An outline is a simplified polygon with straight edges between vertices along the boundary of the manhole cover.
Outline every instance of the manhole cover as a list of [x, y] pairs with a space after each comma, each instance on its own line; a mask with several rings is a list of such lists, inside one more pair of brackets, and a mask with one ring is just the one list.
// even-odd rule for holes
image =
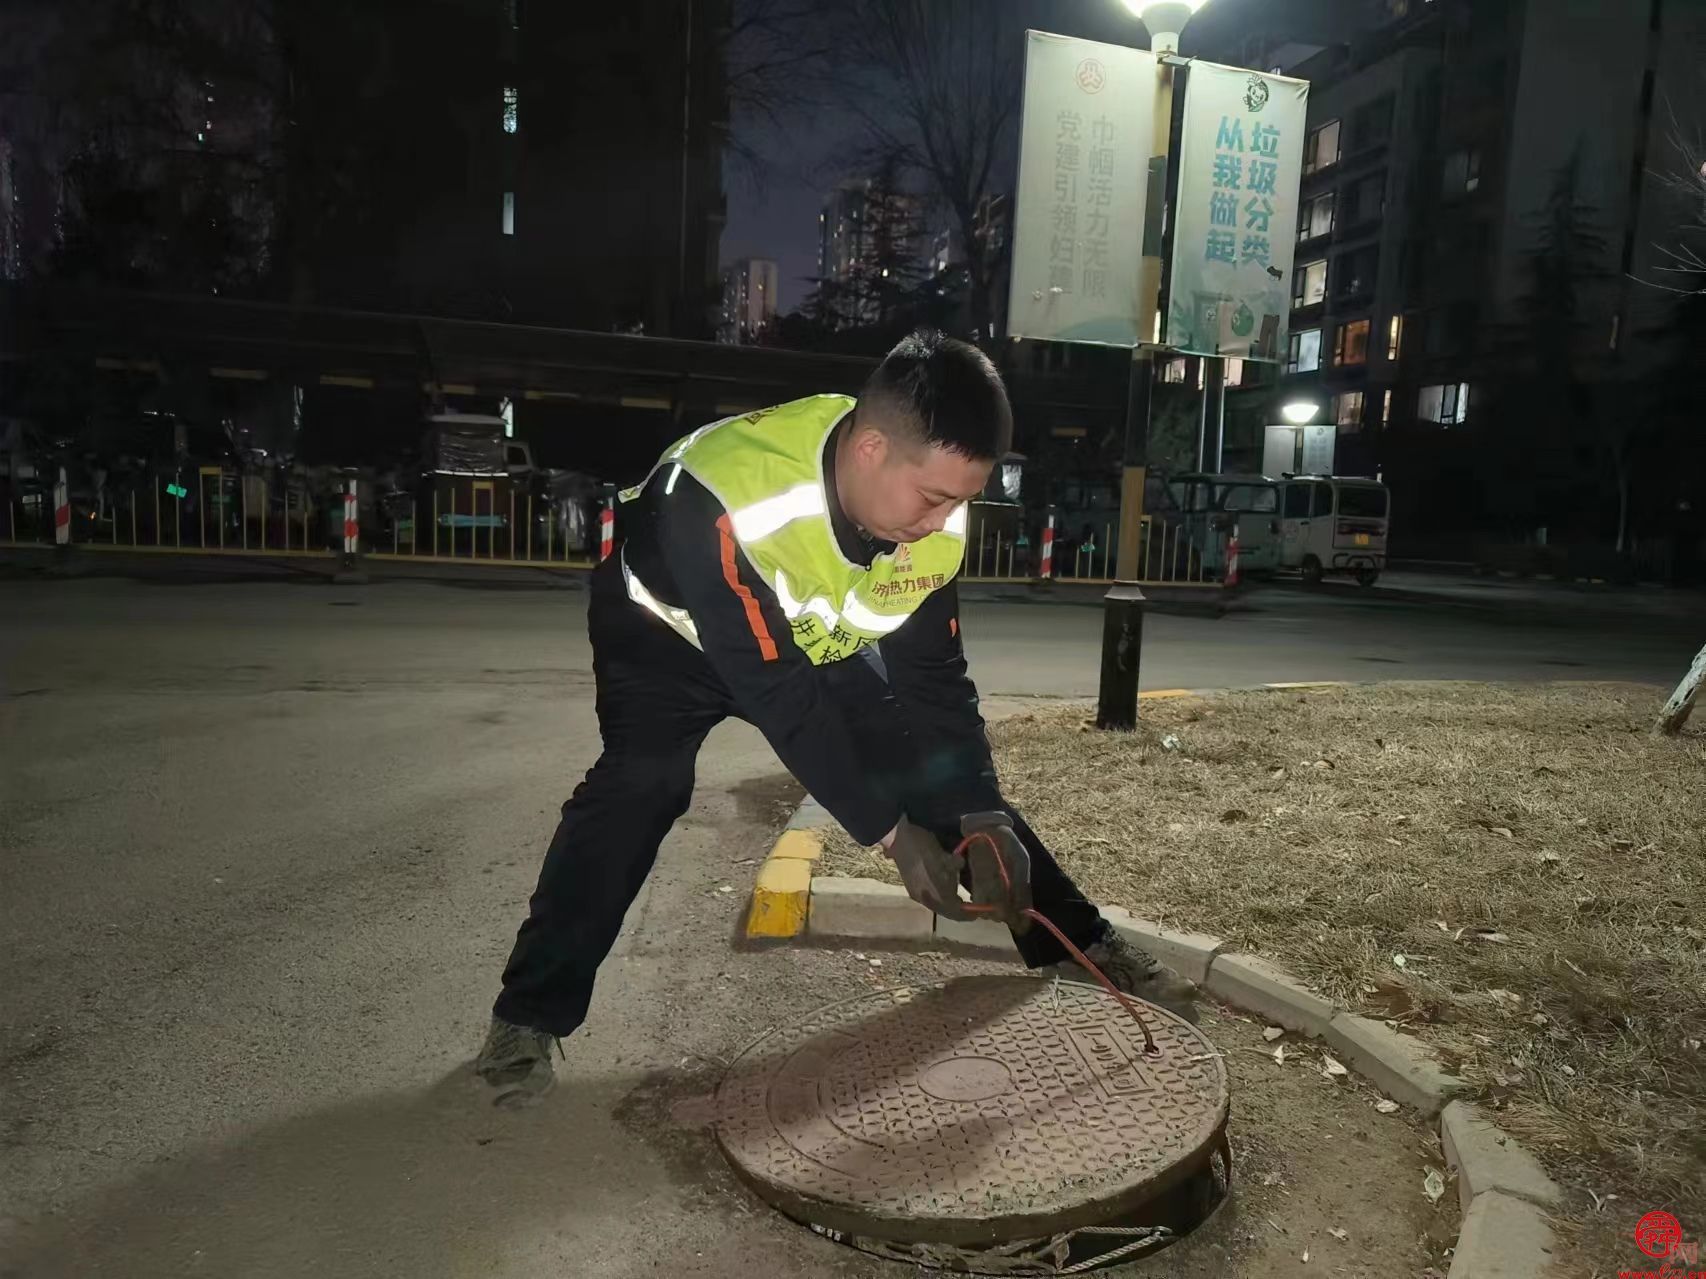
[[825, 1008], [758, 1041], [732, 1064], [719, 1089], [717, 1131], [722, 1148], [737, 1171], [782, 1212], [828, 1233], [889, 1241], [984, 1247], [1103, 1223], [1144, 1219], [1141, 1209], [1207, 1168], [1222, 1145], [1230, 1105], [1227, 1075], [1218, 1053], [1197, 1029], [1156, 1007], [1141, 1004], [1160, 1053], [1146, 1058], [1141, 1034], [1117, 1001], [1096, 987], [1013, 976], [963, 979], [869, 994]]

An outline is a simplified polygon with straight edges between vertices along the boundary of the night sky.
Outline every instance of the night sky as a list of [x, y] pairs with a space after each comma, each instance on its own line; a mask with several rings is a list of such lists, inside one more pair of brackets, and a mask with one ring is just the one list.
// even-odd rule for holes
[[[776, 259], [780, 277], [780, 309], [785, 312], [798, 306], [808, 293], [817, 268], [817, 219], [825, 193], [843, 176], [852, 176], [837, 158], [845, 155], [853, 138], [831, 112], [813, 111], [782, 129], [735, 120], [745, 142], [765, 158], [759, 176], [736, 162], [727, 167], [729, 218], [722, 237], [721, 258], [725, 264], [746, 256]], [[987, 0], [1012, 26], [1016, 40], [1027, 26], [1112, 42], [1147, 43], [1141, 26], [1120, 0]], [[1185, 52], [1190, 53], [1194, 33], [1238, 20], [1238, 10], [1255, 3], [1283, 14], [1301, 30], [1337, 25], [1354, 6], [1354, 0], [1216, 0], [1194, 20], [1185, 37]]]

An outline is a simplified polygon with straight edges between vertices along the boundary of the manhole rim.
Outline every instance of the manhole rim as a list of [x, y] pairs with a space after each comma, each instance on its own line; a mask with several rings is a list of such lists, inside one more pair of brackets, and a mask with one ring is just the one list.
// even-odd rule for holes
[[[885, 1212], [872, 1205], [851, 1206], [814, 1195], [785, 1180], [770, 1177], [743, 1161], [725, 1133], [726, 1090], [741, 1077], [741, 1067], [769, 1041], [784, 1039], [791, 1027], [774, 1026], [742, 1048], [725, 1069], [716, 1088], [718, 1118], [712, 1126], [716, 1143], [728, 1167], [765, 1202], [794, 1221], [821, 1233], [877, 1238], [899, 1246], [915, 1243], [986, 1247], [1100, 1225], [1118, 1224], [1148, 1203], [1164, 1198], [1192, 1176], [1210, 1172], [1214, 1154], [1229, 1150], [1230, 1080], [1221, 1054], [1200, 1029], [1160, 1007], [1137, 1000], [1152, 1025], [1163, 1020], [1201, 1045], [1217, 1078], [1220, 1099], [1202, 1129], [1197, 1146], [1136, 1185], [1099, 1198], [1055, 1208], [958, 1218]], [[868, 991], [817, 1007], [807, 1015], [813, 1019], [884, 994], [938, 990], [956, 982], [1047, 984], [1034, 976], [989, 974], [911, 983], [879, 991]], [[1100, 989], [1078, 986], [1074, 993], [1093, 997], [1118, 1010], [1119, 1003]]]

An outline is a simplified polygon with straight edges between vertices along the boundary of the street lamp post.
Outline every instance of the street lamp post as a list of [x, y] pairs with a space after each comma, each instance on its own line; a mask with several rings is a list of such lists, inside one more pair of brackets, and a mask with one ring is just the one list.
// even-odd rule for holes
[[[1295, 474], [1303, 469], [1305, 449], [1305, 427], [1311, 423], [1321, 408], [1320, 402], [1300, 397], [1283, 403], [1279, 413], [1291, 429], [1290, 462], [1278, 468], [1281, 472]], [[1263, 463], [1266, 470], [1272, 459], [1266, 455]]]
[[1145, 23], [1151, 38], [1151, 48], [1158, 55], [1178, 53], [1180, 34], [1192, 15], [1203, 6], [1206, 0], [1125, 0], [1126, 6]]
[[[1141, 523], [1144, 507], [1148, 439], [1153, 399], [1154, 351], [1141, 342], [1133, 350], [1129, 375], [1122, 464], [1119, 535], [1115, 576], [1124, 582], [1137, 579], [1141, 557]], [[1165, 175], [1170, 151], [1174, 69], [1165, 59], [1177, 54], [1179, 34], [1192, 14], [1202, 7], [1206, 0], [1123, 0], [1128, 10], [1145, 23], [1158, 60], [1152, 149], [1151, 226], [1162, 226], [1158, 211], [1165, 197]], [[1145, 236], [1137, 311], [1148, 331], [1139, 337], [1152, 344], [1157, 334], [1164, 270], [1162, 236]]]
[[1139, 340], [1132, 350], [1124, 436], [1119, 533], [1116, 563], [1117, 582], [1106, 595], [1097, 724], [1103, 730], [1129, 730], [1136, 727], [1144, 597], [1135, 582], [1140, 570], [1141, 534], [1154, 377], [1154, 343], [1159, 336], [1159, 314], [1164, 274], [1164, 237], [1156, 229], [1161, 228], [1173, 114], [1173, 68], [1166, 59], [1177, 54], [1179, 32], [1205, 0], [1125, 0], [1126, 7], [1146, 24], [1157, 59], [1148, 226], [1145, 230], [1138, 296]]

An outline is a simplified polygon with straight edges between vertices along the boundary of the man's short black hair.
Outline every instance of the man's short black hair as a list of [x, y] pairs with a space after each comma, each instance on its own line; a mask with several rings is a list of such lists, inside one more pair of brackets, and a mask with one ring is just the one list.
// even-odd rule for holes
[[[1001, 376], [987, 356], [976, 347], [933, 330], [919, 329], [897, 344], [867, 381], [859, 399], [860, 421], [897, 433], [912, 443], [941, 448], [978, 460], [999, 460], [1011, 447], [1013, 431], [1012, 411]], [[863, 412], [866, 408], [879, 411], [879, 422], [870, 422]]]

